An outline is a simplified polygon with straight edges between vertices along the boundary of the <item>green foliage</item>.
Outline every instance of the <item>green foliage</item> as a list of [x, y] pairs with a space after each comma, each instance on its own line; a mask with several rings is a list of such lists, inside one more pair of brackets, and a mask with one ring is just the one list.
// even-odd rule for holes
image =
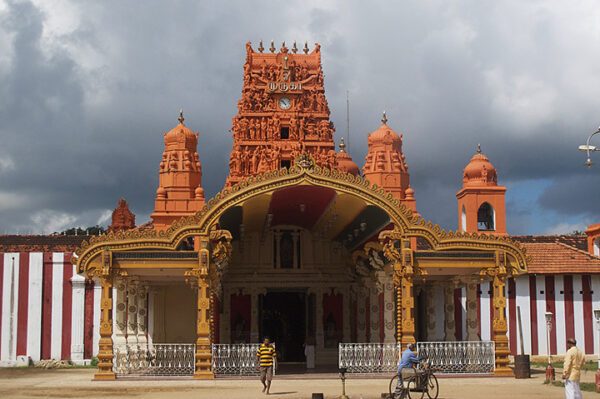
[[92, 357], [90, 364], [90, 366], [94, 367], [98, 367], [97, 366], [99, 362], [98, 358], [96, 357]]
[[98, 235], [106, 233], [106, 229], [98, 224], [94, 226], [88, 227], [84, 229], [80, 227], [72, 228], [65, 230], [61, 232], [56, 232], [53, 234], [68, 235]]

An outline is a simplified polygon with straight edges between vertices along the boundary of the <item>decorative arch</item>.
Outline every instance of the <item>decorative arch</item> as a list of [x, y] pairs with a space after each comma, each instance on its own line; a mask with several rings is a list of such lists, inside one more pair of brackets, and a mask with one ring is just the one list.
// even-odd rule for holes
[[[489, 231], [496, 231], [495, 209], [489, 202], [485, 201], [479, 205], [477, 212], [477, 222], [478, 230]], [[485, 228], [480, 228], [481, 225]]]
[[389, 215], [396, 236], [413, 237], [420, 237], [426, 240], [433, 250], [476, 250], [505, 252], [508, 256], [512, 275], [526, 272], [527, 261], [525, 251], [518, 243], [507, 238], [473, 233], [446, 231], [426, 220], [403, 205], [389, 193], [361, 177], [317, 166], [310, 157], [301, 155], [290, 169], [284, 168], [249, 178], [232, 187], [224, 189], [207, 202], [203, 209], [192, 216], [182, 218], [174, 222], [168, 229], [163, 231], [134, 229], [127, 231], [111, 232], [105, 235], [92, 237], [89, 242], [84, 242], [76, 252], [74, 259], [79, 271], [89, 273], [90, 261], [106, 251], [163, 250], [174, 251], [184, 239], [192, 236], [217, 237], [222, 236], [218, 224], [219, 218], [224, 212], [249, 200], [281, 188], [302, 185], [311, 185], [331, 188], [340, 193], [344, 193], [359, 197], [367, 203], [379, 207]]

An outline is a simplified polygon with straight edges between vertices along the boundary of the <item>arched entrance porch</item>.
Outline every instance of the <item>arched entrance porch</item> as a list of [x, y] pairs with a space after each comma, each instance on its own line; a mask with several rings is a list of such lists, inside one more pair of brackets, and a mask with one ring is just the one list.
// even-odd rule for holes
[[[386, 320], [385, 313], [378, 313], [380, 327], [392, 322], [394, 339], [403, 343], [415, 341], [414, 286], [422, 281], [454, 277], [454, 281], [481, 278], [494, 280], [494, 340], [496, 344], [496, 370], [498, 374], [509, 372], [506, 333], [504, 282], [507, 276], [526, 271], [526, 258], [519, 245], [505, 238], [446, 232], [403, 207], [392, 196], [361, 178], [318, 167], [307, 157], [301, 157], [290, 170], [284, 169], [255, 177], [219, 193], [196, 215], [178, 220], [166, 231], [136, 230], [104, 236], [83, 245], [75, 258], [80, 272], [102, 281], [102, 316], [98, 379], [115, 379], [113, 368], [113, 283], [120, 278], [128, 278], [142, 271], [160, 276], [175, 276], [192, 284], [196, 293], [196, 331], [195, 378], [212, 378], [211, 345], [225, 335], [215, 320], [224, 301], [223, 288], [227, 289], [228, 275], [233, 279], [235, 265], [248, 266], [250, 257], [242, 254], [246, 251], [260, 250], [255, 244], [249, 248], [246, 241], [270, 243], [271, 247], [261, 262], [272, 266], [267, 275], [273, 280], [286, 274], [296, 273], [296, 291], [305, 287], [307, 296], [311, 287], [320, 282], [322, 291], [315, 293], [315, 302], [324, 301], [327, 294], [332, 309], [340, 306], [336, 295], [342, 294], [341, 334], [335, 316], [317, 314], [314, 320], [317, 346], [322, 335], [323, 349], [327, 346], [325, 340], [358, 338], [363, 324], [365, 337], [385, 339], [387, 329], [375, 328], [372, 309], [393, 306]], [[303, 275], [304, 251], [296, 246], [303, 234], [323, 248], [320, 252], [312, 248], [313, 255], [321, 267]], [[336, 287], [331, 286], [323, 267], [336, 264]], [[349, 319], [366, 305], [364, 324], [355, 317], [355, 332]], [[248, 275], [241, 283], [251, 282], [252, 275]], [[335, 262], [322, 257], [336, 255]], [[352, 302], [351, 296], [366, 300]], [[344, 324], [344, 308], [348, 313]], [[325, 325], [329, 320], [329, 334]], [[273, 202], [279, 196], [284, 199]]]

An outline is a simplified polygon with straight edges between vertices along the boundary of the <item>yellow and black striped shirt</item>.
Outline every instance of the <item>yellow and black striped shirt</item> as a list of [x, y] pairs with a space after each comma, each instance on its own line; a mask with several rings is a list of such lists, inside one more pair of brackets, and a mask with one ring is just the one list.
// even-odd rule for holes
[[273, 361], [276, 356], [275, 348], [271, 345], [261, 344], [257, 352], [257, 356], [259, 357], [261, 367], [266, 367], [273, 366]]

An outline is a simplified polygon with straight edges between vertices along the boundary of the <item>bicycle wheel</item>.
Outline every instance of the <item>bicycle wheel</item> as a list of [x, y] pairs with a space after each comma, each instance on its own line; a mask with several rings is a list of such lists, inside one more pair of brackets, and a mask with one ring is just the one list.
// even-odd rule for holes
[[439, 386], [437, 378], [432, 374], [430, 374], [427, 383], [427, 388], [426, 392], [429, 399], [437, 399], [439, 392]]
[[408, 399], [421, 399], [424, 397], [425, 393], [425, 389], [421, 386], [420, 387], [419, 380], [420, 379], [418, 376], [410, 377], [407, 380]]
[[397, 386], [398, 380], [398, 375], [394, 375], [391, 379], [389, 385], [389, 392], [390, 398], [394, 398], [394, 394]]

